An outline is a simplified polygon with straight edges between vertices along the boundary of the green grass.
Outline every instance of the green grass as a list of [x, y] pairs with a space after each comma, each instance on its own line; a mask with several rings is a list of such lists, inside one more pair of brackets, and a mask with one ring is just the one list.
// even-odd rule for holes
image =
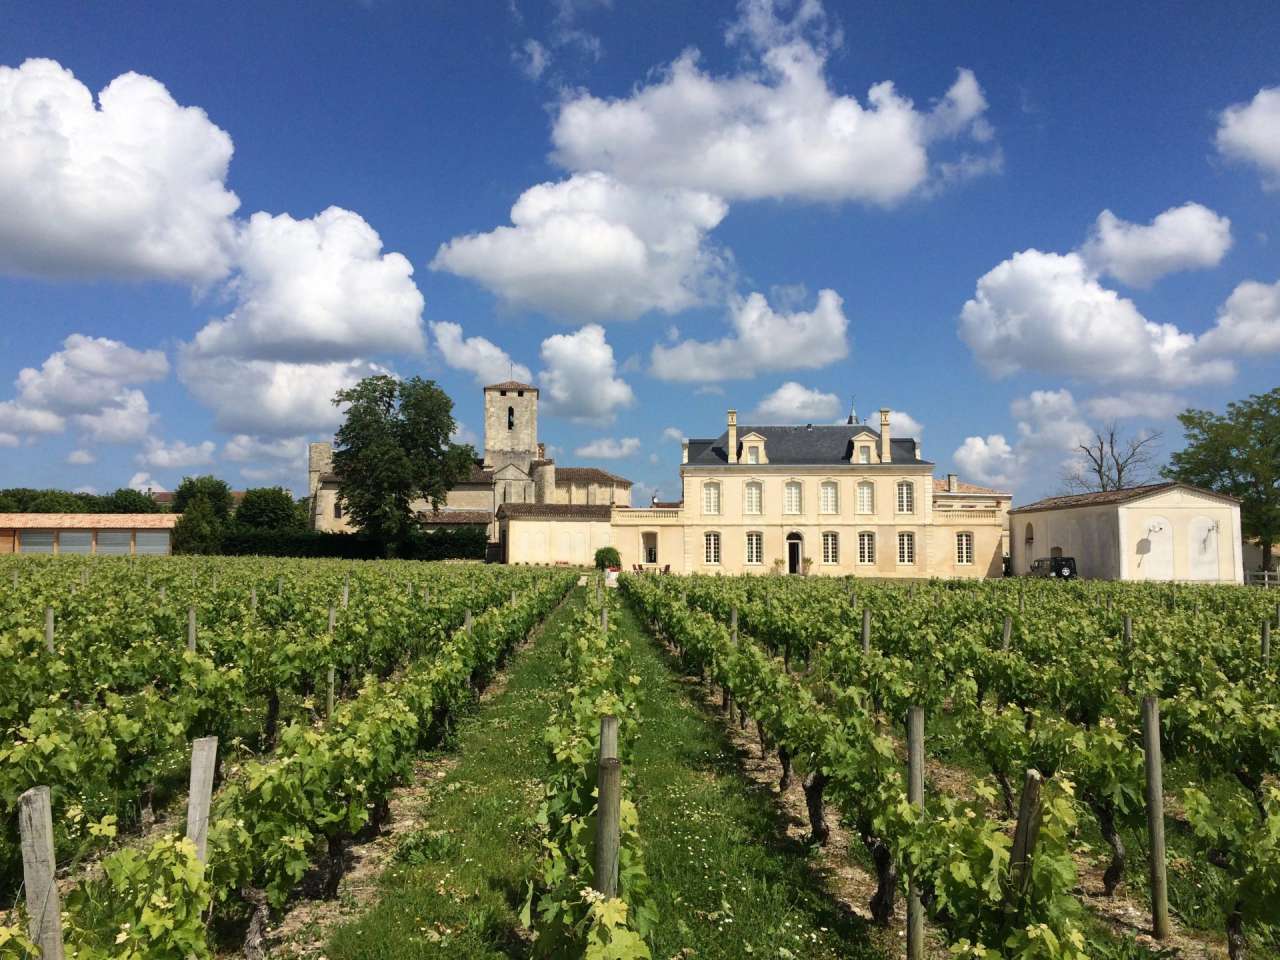
[[[622, 611], [618, 625], [634, 639], [633, 669], [644, 681], [636, 756], [622, 757], [640, 814], [646, 860], [660, 921], [653, 945], [654, 958], [882, 958], [869, 942], [864, 923], [839, 909], [811, 868], [808, 850], [787, 840], [771, 797], [742, 776], [732, 749], [715, 723], [691, 703], [661, 652], [628, 611]], [[379, 901], [361, 918], [336, 930], [323, 954], [331, 960], [528, 957], [533, 947], [517, 921], [539, 846], [529, 822], [538, 804], [540, 778], [547, 772], [541, 737], [556, 690], [557, 640], [583, 596], [579, 589], [536, 643], [512, 660], [507, 688], [459, 722], [450, 752], [456, 752], [458, 764], [432, 787], [421, 811], [421, 825], [400, 841], [395, 862], [383, 877]]]

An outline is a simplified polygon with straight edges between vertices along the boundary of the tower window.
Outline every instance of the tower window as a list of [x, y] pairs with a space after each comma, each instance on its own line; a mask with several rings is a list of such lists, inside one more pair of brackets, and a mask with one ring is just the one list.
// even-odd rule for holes
[[504, 398], [507, 394], [507, 390], [501, 390], [500, 392], [500, 396], [504, 396]]
[[508, 410], [508, 419], [507, 417], [509, 431], [514, 429], [514, 407], [509, 407]]
[[524, 395], [524, 391], [522, 390], [518, 390], [517, 392], [517, 396], [519, 397], [523, 397]]

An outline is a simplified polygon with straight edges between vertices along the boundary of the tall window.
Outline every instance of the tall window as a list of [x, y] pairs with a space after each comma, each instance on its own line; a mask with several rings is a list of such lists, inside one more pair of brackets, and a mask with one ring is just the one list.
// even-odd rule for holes
[[898, 564], [915, 564], [914, 534], [909, 532], [903, 532], [898, 534]]
[[761, 564], [763, 557], [763, 537], [761, 532], [750, 532], [746, 534], [746, 564]]
[[333, 515], [334, 519], [342, 519], [344, 514], [343, 506], [341, 500], [335, 500], [333, 508]]
[[751, 481], [746, 484], [744, 494], [744, 513], [755, 515], [759, 515], [762, 511], [762, 484], [757, 481]]
[[784, 512], [788, 514], [798, 514], [802, 512], [802, 484], [798, 481], [790, 481], [786, 483], [784, 490]]
[[748, 458], [747, 462], [750, 464], [759, 464], [760, 460], [759, 447], [755, 445], [750, 445], [748, 448]]
[[509, 406], [507, 419], [508, 429], [510, 431], [514, 429], [514, 407]]
[[721, 511], [720, 483], [712, 481], [704, 484], [703, 489], [703, 500], [704, 514], [711, 515], [719, 515]]
[[876, 561], [876, 544], [874, 532], [860, 532], [858, 536], [858, 562], [861, 564], [874, 564]]
[[708, 532], [704, 534], [704, 560], [706, 564], [720, 564], [720, 534], [716, 532]]
[[869, 464], [871, 461], [871, 448], [866, 445], [859, 446], [859, 462], [862, 464]]
[[821, 484], [820, 493], [820, 509], [823, 514], [835, 514], [839, 512], [839, 503], [838, 486], [836, 482], [832, 481], [826, 481]]
[[970, 532], [960, 532], [956, 534], [956, 563], [962, 565], [971, 565], [973, 562], [973, 534]]
[[902, 481], [897, 484], [897, 512], [907, 514], [914, 513], [914, 485], [908, 481]]
[[822, 535], [822, 558], [824, 564], [837, 564], [839, 561], [839, 538], [837, 533], [833, 532], [824, 532]]
[[868, 481], [863, 481], [858, 484], [858, 512], [861, 514], [871, 514], [875, 512], [874, 495], [874, 486], [872, 482]]

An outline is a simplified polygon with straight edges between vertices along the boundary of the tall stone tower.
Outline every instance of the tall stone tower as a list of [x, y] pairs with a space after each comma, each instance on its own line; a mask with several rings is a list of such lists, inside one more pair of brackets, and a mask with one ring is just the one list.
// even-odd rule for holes
[[512, 380], [484, 387], [485, 415], [484, 466], [496, 470], [508, 464], [514, 464], [527, 474], [531, 472], [530, 462], [538, 457], [537, 420], [538, 388]]

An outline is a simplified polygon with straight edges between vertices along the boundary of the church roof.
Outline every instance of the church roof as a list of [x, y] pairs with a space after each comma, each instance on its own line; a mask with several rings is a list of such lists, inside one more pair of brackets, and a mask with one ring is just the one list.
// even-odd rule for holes
[[484, 391], [497, 390], [524, 390], [538, 392], [538, 387], [529, 384], [511, 380], [485, 386]]
[[585, 482], [608, 483], [624, 486], [632, 486], [632, 482], [622, 477], [594, 467], [556, 467], [556, 477], [557, 485], [561, 482]]
[[[852, 438], [860, 433], [868, 433], [877, 438], [880, 434], [863, 423], [832, 425], [768, 426], [743, 425], [738, 428], [738, 437], [754, 432], [764, 437], [769, 465], [806, 464], [849, 464], [852, 453]], [[716, 438], [692, 439], [688, 440], [688, 465], [727, 465], [727, 431]], [[930, 461], [916, 460], [916, 444], [913, 438], [890, 438], [891, 462], [895, 464], [930, 465]]]

